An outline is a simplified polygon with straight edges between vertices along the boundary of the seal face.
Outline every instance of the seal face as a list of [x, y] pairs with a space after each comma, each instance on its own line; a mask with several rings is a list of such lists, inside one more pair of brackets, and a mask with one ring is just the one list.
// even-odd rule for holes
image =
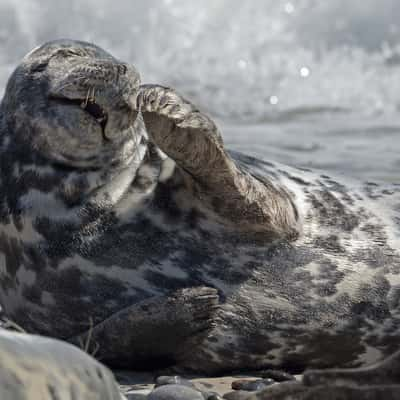
[[27, 56], [11, 77], [0, 110], [0, 302], [8, 316], [28, 331], [76, 341], [89, 329], [105, 361], [121, 366], [178, 364], [181, 368], [207, 372], [286, 365], [298, 370], [308, 366], [356, 366], [382, 358], [398, 347], [399, 327], [400, 259], [399, 250], [400, 186], [384, 188], [374, 184], [347, 183], [311, 171], [292, 168], [232, 152], [226, 152], [215, 124], [174, 90], [156, 85], [140, 85], [138, 72], [92, 44], [72, 41], [49, 42]]
[[133, 152], [132, 135], [132, 123], [136, 118], [137, 113], [132, 108], [135, 92], [139, 83], [139, 75], [134, 68], [120, 62], [96, 46], [82, 43], [72, 46], [70, 41], [56, 41], [40, 47], [26, 56], [9, 81], [2, 107], [2, 118], [9, 128], [18, 135], [18, 144], [27, 143], [30, 150], [35, 149], [35, 157], [70, 167], [81, 168], [97, 168], [123, 162]]

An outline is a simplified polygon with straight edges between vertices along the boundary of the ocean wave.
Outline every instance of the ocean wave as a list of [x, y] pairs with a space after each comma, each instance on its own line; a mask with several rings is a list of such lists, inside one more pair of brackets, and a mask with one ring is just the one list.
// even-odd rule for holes
[[237, 0], [204, 0], [200, 2], [182, 0], [142, 1], [122, 0], [117, 3], [107, 0], [72, 1], [61, 3], [50, 0], [0, 0], [0, 88], [4, 88], [7, 77], [24, 53], [38, 44], [59, 37], [70, 37], [95, 42], [125, 60], [136, 64], [142, 72], [144, 80], [173, 85], [195, 100], [204, 108], [220, 117], [257, 120], [280, 118], [294, 110], [341, 110], [368, 113], [397, 112], [400, 103], [399, 68], [400, 63], [399, 38], [400, 3], [396, 0], [338, 0], [326, 2], [311, 0], [286, 1], [272, 0], [256, 0], [245, 2]]

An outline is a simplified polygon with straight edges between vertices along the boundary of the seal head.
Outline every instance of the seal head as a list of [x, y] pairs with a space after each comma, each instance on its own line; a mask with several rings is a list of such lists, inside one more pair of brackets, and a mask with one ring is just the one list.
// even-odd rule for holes
[[133, 128], [138, 112], [132, 109], [140, 79], [135, 67], [120, 62], [105, 51], [94, 45], [88, 43], [68, 40], [60, 40], [45, 44], [29, 53], [22, 61], [10, 78], [2, 105], [8, 132], [12, 131], [15, 136], [12, 141], [22, 145], [34, 162], [44, 159], [70, 167], [79, 168], [91, 168], [117, 167], [127, 163], [136, 152], [138, 137]]

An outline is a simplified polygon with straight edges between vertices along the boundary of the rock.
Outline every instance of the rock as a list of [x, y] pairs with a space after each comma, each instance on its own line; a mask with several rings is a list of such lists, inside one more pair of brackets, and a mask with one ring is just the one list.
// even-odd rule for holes
[[0, 400], [16, 399], [20, 400], [39, 399], [48, 400], [52, 399], [65, 400], [72, 398], [82, 400], [96, 399], [101, 400], [120, 400], [121, 396], [118, 386], [111, 371], [86, 353], [74, 346], [62, 341], [41, 336], [18, 333], [0, 329]]
[[238, 390], [236, 391], [229, 392], [223, 395], [223, 399], [230, 400], [244, 400], [248, 399], [251, 393], [247, 391]]
[[267, 378], [268, 379], [246, 380], [237, 380], [233, 382], [232, 383], [232, 389], [236, 390], [249, 391], [258, 391], [264, 389], [269, 386], [275, 383], [275, 381], [271, 379]]
[[180, 385], [196, 389], [195, 385], [190, 381], [186, 379], [179, 376], [160, 376], [156, 378], [155, 383], [155, 388], [165, 385], [172, 385], [170, 384]]
[[266, 379], [267, 378], [272, 379], [276, 382], [282, 382], [296, 380], [296, 378], [292, 375], [284, 371], [278, 370], [262, 370], [261, 373], [262, 378]]
[[206, 392], [202, 391], [202, 393], [204, 400], [222, 400], [222, 398], [218, 393], [214, 392]]
[[150, 400], [204, 400], [202, 393], [190, 387], [176, 384], [165, 384], [154, 389], [149, 395], [147, 399]]
[[144, 400], [148, 398], [148, 395], [141, 393], [127, 393], [129, 394], [125, 394], [126, 400]]

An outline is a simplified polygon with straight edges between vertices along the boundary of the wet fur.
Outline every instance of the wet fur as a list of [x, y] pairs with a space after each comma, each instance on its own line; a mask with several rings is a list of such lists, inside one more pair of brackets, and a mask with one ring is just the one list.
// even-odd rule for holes
[[[226, 211], [223, 197], [217, 202], [202, 201], [197, 192], [188, 190], [187, 174], [150, 143], [140, 141], [144, 154], [135, 174], [121, 174], [94, 199], [86, 195], [97, 178], [96, 171], [81, 171], [49, 163], [35, 155], [28, 143], [15, 141], [30, 129], [29, 120], [18, 120], [18, 136], [4, 116], [6, 112], [4, 102], [0, 112], [0, 301], [8, 316], [28, 331], [66, 339], [86, 331], [92, 322], [96, 325], [126, 307], [153, 296], [164, 296], [183, 288], [207, 286], [218, 289], [221, 305], [215, 317], [215, 325], [206, 338], [188, 355], [178, 361], [183, 368], [212, 372], [273, 366], [289, 366], [293, 371], [306, 367], [357, 366], [378, 360], [398, 349], [399, 328], [400, 274], [399, 237], [400, 186], [382, 187], [373, 183], [349, 183], [310, 171], [291, 168], [233, 152], [229, 153], [239, 170], [274, 188], [284, 188], [294, 205], [301, 228], [300, 236], [266, 240], [263, 234], [232, 229], [221, 217], [221, 210]], [[143, 126], [139, 115], [136, 130], [142, 132]]]

